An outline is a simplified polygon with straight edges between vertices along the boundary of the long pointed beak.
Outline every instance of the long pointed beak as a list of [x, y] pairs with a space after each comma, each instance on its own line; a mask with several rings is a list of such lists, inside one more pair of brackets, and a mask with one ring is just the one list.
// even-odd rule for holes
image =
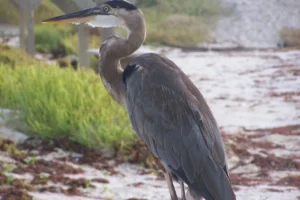
[[53, 24], [58, 24], [75, 23], [84, 23], [95, 19], [96, 17], [96, 15], [101, 14], [99, 10], [96, 6], [95, 8], [86, 9], [84, 10], [68, 14], [55, 17], [42, 21], [42, 23]]

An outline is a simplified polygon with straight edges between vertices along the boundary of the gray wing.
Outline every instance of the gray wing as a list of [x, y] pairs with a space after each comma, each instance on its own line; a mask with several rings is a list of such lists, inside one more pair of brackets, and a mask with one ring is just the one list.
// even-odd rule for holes
[[[224, 150], [222, 140], [215, 121], [208, 106], [199, 91], [183, 72], [171, 61], [155, 54], [147, 54], [137, 58], [131, 62], [131, 65], [137, 65], [137, 69], [128, 79], [126, 83], [127, 106], [132, 126], [141, 139], [144, 140], [148, 147], [167, 167], [171, 171], [190, 186], [194, 186], [197, 191], [209, 199], [223, 199], [226, 185], [230, 184], [226, 175], [227, 171], [226, 167]], [[228, 181], [224, 184], [219, 181]]]

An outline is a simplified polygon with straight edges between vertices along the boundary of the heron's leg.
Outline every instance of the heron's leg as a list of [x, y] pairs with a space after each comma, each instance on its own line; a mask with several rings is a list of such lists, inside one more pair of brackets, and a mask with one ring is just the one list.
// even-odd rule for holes
[[180, 181], [181, 191], [181, 200], [186, 200], [185, 192], [184, 183], [183, 181]]
[[175, 188], [173, 184], [172, 178], [170, 174], [167, 172], [164, 173], [165, 177], [165, 178], [167, 182], [171, 198], [171, 200], [178, 200]]

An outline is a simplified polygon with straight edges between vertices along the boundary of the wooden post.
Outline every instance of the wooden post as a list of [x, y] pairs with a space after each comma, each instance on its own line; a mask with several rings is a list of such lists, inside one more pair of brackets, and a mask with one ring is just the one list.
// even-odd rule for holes
[[30, 54], [33, 55], [35, 54], [35, 44], [34, 25], [34, 9], [38, 7], [41, 3], [41, 0], [22, 0], [24, 1], [16, 0], [11, 0], [11, 2], [17, 9], [19, 13], [20, 41], [20, 47]]
[[26, 37], [26, 24], [25, 15], [25, 11], [22, 6], [21, 6], [19, 1], [15, 0], [11, 0], [10, 2], [14, 5], [17, 10], [19, 14], [19, 32], [20, 48], [26, 51], [26, 41], [25, 43]]
[[20, 48], [24, 50], [25, 52], [26, 50], [26, 22], [25, 18], [26, 18], [25, 10], [20, 7], [17, 8], [17, 9], [19, 13], [19, 22], [20, 26], [19, 24], [20, 36], [19, 34], [20, 40]]
[[27, 13], [27, 45], [27, 52], [31, 55], [35, 55], [35, 40], [34, 23], [34, 9], [33, 9], [30, 7], [29, 7], [26, 13]]
[[[80, 24], [78, 27], [78, 37], [79, 45], [78, 43], [79, 48], [78, 51], [79, 53], [78, 58], [79, 56], [79, 61], [80, 67], [90, 67], [89, 62], [90, 64], [89, 53], [88, 55], [89, 41], [89, 33], [90, 27], [84, 24]], [[91, 8], [96, 6], [96, 3], [91, 0], [73, 0], [73, 1], [79, 8], [80, 9], [84, 9]]]
[[78, 46], [79, 50], [79, 63], [81, 67], [90, 67], [89, 62], [90, 62], [89, 57], [88, 51], [89, 45], [89, 26], [88, 28], [85, 24], [81, 24], [79, 25], [78, 26], [78, 38], [79, 42]]

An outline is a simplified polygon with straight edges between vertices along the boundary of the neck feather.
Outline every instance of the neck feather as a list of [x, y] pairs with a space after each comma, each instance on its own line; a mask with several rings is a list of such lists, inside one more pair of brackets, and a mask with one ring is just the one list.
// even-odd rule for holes
[[136, 11], [136, 12], [124, 21], [128, 22], [126, 24], [129, 33], [127, 38], [121, 38], [116, 36], [112, 36], [107, 40], [103, 44], [100, 49], [100, 55], [99, 70], [102, 81], [105, 87], [115, 101], [124, 106], [126, 106], [124, 86], [122, 82], [122, 76], [123, 70], [120, 65], [120, 59], [128, 56], [135, 52], [143, 43], [145, 38], [146, 32], [145, 22], [142, 14], [140, 11]]

